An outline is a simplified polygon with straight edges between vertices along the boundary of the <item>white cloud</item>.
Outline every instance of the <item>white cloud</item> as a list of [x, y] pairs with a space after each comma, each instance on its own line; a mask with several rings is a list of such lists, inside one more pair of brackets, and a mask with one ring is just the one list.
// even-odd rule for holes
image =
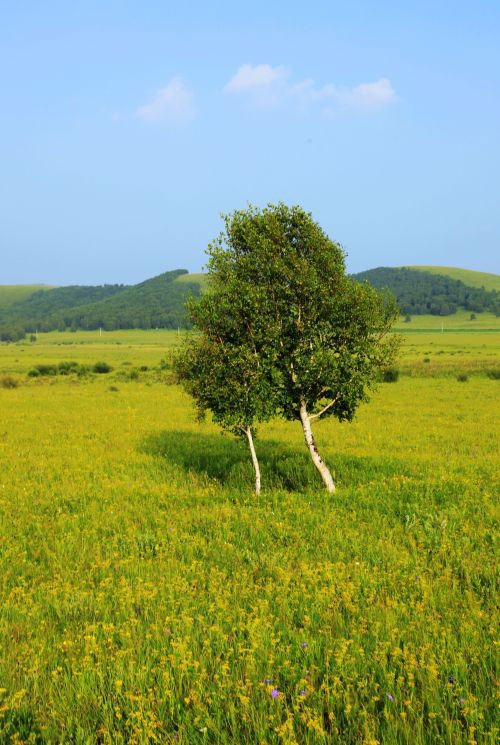
[[192, 120], [196, 114], [193, 102], [193, 93], [187, 89], [180, 78], [175, 77], [163, 88], [158, 91], [151, 102], [138, 108], [135, 113], [137, 117], [148, 123], [165, 122], [181, 124]]
[[241, 66], [224, 88], [224, 92], [245, 94], [251, 102], [258, 106], [273, 104], [273, 105], [292, 106], [301, 110], [319, 109], [321, 113], [330, 115], [340, 109], [375, 110], [399, 100], [390, 81], [386, 78], [352, 87], [340, 87], [332, 83], [319, 87], [311, 78], [294, 83], [289, 81], [289, 74], [284, 66], [273, 67], [266, 64], [253, 66], [246, 64]]
[[245, 64], [240, 67], [232, 78], [225, 86], [224, 90], [228, 92], [239, 92], [251, 90], [269, 86], [278, 81], [286, 79], [287, 75], [286, 69], [282, 66], [273, 67], [267, 64], [262, 64], [254, 66]]
[[397, 101], [398, 99], [390, 81], [386, 78], [382, 78], [372, 83], [367, 83], [361, 84], [351, 89], [348, 96], [348, 102], [353, 106], [370, 109], [379, 108], [387, 104]]

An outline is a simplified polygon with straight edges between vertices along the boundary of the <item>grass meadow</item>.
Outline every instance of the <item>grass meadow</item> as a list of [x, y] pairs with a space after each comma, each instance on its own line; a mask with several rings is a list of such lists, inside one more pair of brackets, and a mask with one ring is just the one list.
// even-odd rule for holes
[[[189, 399], [173, 384], [161, 361], [180, 336], [167, 331], [91, 332], [40, 334], [37, 342], [0, 345], [0, 743], [139, 745], [257, 744], [420, 745], [492, 744], [497, 740], [495, 701], [497, 575], [494, 560], [497, 530], [498, 408], [500, 332], [412, 330], [400, 325], [405, 337], [398, 382], [381, 384], [351, 425], [316, 421], [317, 444], [337, 479], [337, 495], [324, 495], [307, 454], [299, 424], [274, 421], [261, 428], [256, 443], [263, 471], [263, 495], [254, 498], [252, 469], [245, 446], [221, 435], [211, 423], [197, 424]], [[58, 364], [69, 359], [88, 366], [102, 359], [114, 368], [107, 374], [27, 376], [36, 364]]]

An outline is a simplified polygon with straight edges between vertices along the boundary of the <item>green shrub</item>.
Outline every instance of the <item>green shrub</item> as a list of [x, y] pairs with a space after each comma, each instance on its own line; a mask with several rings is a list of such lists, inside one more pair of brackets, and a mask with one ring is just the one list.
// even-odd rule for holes
[[62, 375], [66, 375], [77, 372], [79, 366], [76, 361], [63, 361], [58, 364], [58, 373]]
[[13, 389], [19, 387], [19, 381], [11, 375], [4, 375], [0, 377], [0, 383], [1, 387], [8, 389]]
[[116, 392], [120, 390], [119, 389], [117, 386], [113, 385], [112, 385], [110, 386], [109, 386], [108, 390], [112, 392]]
[[468, 375], [464, 373], [462, 373], [457, 375], [457, 381], [462, 382], [467, 382], [468, 380]]
[[37, 377], [41, 374], [40, 373], [37, 369], [33, 368], [27, 372], [28, 377]]
[[394, 382], [398, 381], [399, 375], [399, 369], [395, 367], [389, 367], [384, 370], [382, 374], [382, 380], [387, 383]]
[[95, 373], [103, 374], [111, 372], [113, 368], [112, 368], [108, 363], [101, 361], [95, 363], [92, 369]]
[[128, 374], [128, 378], [131, 380], [137, 380], [139, 377], [139, 371], [136, 369], [131, 369]]
[[39, 374], [43, 376], [50, 375], [56, 375], [57, 373], [57, 368], [55, 365], [43, 364], [38, 364], [34, 366], [37, 371], [38, 369]]
[[500, 378], [500, 368], [495, 368], [488, 370], [487, 373], [488, 378], [495, 380], [499, 380]]
[[147, 365], [143, 365], [139, 367], [140, 371], [146, 371], [148, 370], [148, 366]]
[[78, 367], [77, 372], [78, 377], [82, 377], [86, 375], [90, 372], [90, 367], [87, 365], [82, 364]]

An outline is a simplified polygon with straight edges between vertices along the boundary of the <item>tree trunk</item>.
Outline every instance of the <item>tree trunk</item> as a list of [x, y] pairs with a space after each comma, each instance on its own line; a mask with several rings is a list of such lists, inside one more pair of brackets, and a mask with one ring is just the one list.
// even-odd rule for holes
[[261, 486], [261, 478], [259, 464], [254, 446], [253, 439], [250, 426], [245, 429], [247, 436], [251, 453], [252, 460], [255, 471], [255, 492], [256, 496], [260, 496]]
[[313, 462], [319, 473], [328, 492], [333, 493], [335, 492], [335, 484], [328, 468], [321, 458], [317, 449], [314, 438], [312, 433], [310, 420], [305, 403], [302, 399], [300, 409], [300, 417], [303, 429], [305, 441], [310, 453]]

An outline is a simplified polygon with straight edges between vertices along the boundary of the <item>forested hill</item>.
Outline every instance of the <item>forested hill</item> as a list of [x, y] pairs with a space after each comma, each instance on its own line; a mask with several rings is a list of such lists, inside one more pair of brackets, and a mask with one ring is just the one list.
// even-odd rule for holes
[[366, 281], [377, 289], [388, 289], [396, 297], [402, 315], [417, 315], [428, 314], [445, 316], [455, 313], [459, 307], [474, 312], [491, 311], [500, 316], [500, 293], [493, 290], [489, 291], [482, 288], [468, 286], [461, 281], [448, 276], [407, 268], [389, 268], [381, 267], [352, 275], [358, 282]]
[[[189, 295], [198, 296], [208, 288], [207, 276], [202, 274], [189, 275], [186, 270], [180, 269], [162, 274], [133, 286], [118, 285], [60, 287], [33, 292], [28, 298], [3, 306], [0, 302], [0, 340], [7, 341], [16, 340], [36, 331], [91, 329], [102, 328], [106, 330], [136, 328], [190, 328], [185, 309], [185, 302]], [[378, 289], [388, 289], [393, 293], [403, 315], [419, 315], [423, 314], [450, 315], [460, 308], [475, 312], [490, 310], [500, 316], [500, 292], [470, 286], [452, 277], [410, 268], [381, 268], [352, 275], [355, 280], [368, 282]]]
[[184, 305], [189, 295], [198, 296], [201, 290], [199, 282], [174, 282], [178, 277], [188, 274], [186, 270], [180, 269], [162, 274], [133, 286], [115, 285], [106, 285], [98, 287], [63, 287], [34, 294], [29, 298], [0, 311], [0, 339], [9, 341], [21, 338], [27, 333], [60, 329], [95, 329], [101, 327], [106, 330], [126, 328], [187, 328], [189, 324], [186, 315]]
[[126, 289], [114, 296], [89, 305], [78, 307], [66, 312], [58, 314], [58, 322], [65, 327], [87, 329], [95, 329], [101, 327], [108, 330], [130, 328], [186, 328], [188, 323], [184, 306], [189, 295], [197, 296], [201, 293], [199, 284], [192, 282], [174, 282], [176, 278], [188, 272], [181, 269], [164, 273]]
[[34, 323], [43, 324], [54, 315], [82, 305], [88, 305], [110, 297], [126, 289], [126, 285], [117, 285], [87, 286], [80, 285], [59, 287], [49, 290], [39, 290], [34, 292], [28, 297], [11, 305], [7, 308], [0, 309], [0, 321], [4, 319], [13, 322], [22, 322], [28, 319]]

